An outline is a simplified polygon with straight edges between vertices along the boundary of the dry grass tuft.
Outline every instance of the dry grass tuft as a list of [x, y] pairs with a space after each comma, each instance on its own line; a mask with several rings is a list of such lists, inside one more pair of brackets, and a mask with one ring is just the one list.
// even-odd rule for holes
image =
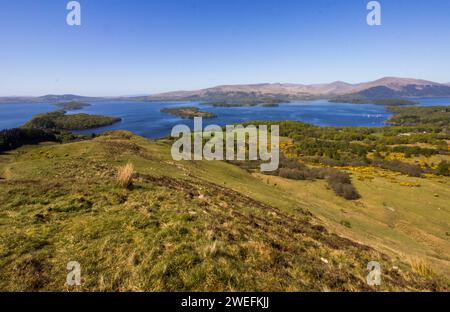
[[13, 175], [10, 169], [11, 168], [6, 168], [3, 173], [3, 178], [6, 180], [11, 180]]
[[409, 257], [408, 261], [411, 267], [412, 271], [420, 275], [425, 277], [429, 277], [434, 275], [434, 272], [426, 260], [423, 259], [416, 256], [414, 257]]
[[133, 180], [134, 168], [133, 164], [129, 163], [122, 167], [119, 167], [117, 175], [117, 180], [120, 186], [127, 188], [129, 188], [132, 184]]
[[218, 247], [218, 243], [219, 242], [215, 241], [214, 242], [206, 246], [204, 250], [204, 256], [207, 257], [209, 256], [212, 257], [216, 256], [217, 253], [219, 248]]

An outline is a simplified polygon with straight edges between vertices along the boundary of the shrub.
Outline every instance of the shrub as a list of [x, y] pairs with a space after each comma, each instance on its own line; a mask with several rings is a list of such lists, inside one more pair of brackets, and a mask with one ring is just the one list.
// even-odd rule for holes
[[352, 226], [350, 221], [346, 220], [343, 220], [339, 223], [342, 225], [348, 228], [351, 228]]
[[450, 166], [448, 162], [446, 161], [441, 161], [437, 168], [439, 176], [440, 175], [445, 176], [449, 176], [450, 174]]
[[346, 173], [335, 170], [330, 172], [327, 179], [329, 186], [334, 190], [337, 195], [342, 197], [348, 200], [355, 200], [361, 197], [357, 190], [352, 184], [350, 176]]
[[328, 180], [330, 183], [345, 184], [350, 184], [351, 182], [351, 180], [349, 174], [340, 171], [334, 170], [336, 171], [330, 171], [329, 175], [328, 176]]
[[282, 168], [279, 171], [279, 175], [280, 177], [294, 180], [306, 180], [307, 178], [305, 174], [305, 173], [298, 169]]
[[421, 177], [423, 172], [422, 168], [418, 165], [414, 165], [405, 163], [398, 160], [394, 160], [390, 161], [386, 160], [375, 160], [374, 159], [373, 164], [382, 168], [390, 170], [399, 172], [413, 177]]
[[310, 168], [305, 165], [294, 159], [287, 159], [285, 158], [280, 160], [280, 168], [277, 174], [281, 177], [296, 180], [305, 180], [324, 179], [325, 175], [322, 168]]
[[120, 186], [125, 187], [123, 188], [128, 188], [132, 186], [132, 181], [134, 172], [134, 168], [133, 164], [129, 163], [123, 167], [119, 167], [117, 176], [117, 180]]

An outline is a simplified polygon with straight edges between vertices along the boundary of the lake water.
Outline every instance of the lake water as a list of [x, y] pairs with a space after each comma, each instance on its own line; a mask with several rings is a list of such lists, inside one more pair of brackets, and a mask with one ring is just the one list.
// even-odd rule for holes
[[[277, 107], [239, 107], [233, 108], [213, 107], [193, 102], [137, 102], [115, 101], [93, 102], [92, 106], [69, 113], [80, 113], [97, 114], [120, 117], [122, 121], [111, 126], [76, 132], [85, 134], [98, 133], [111, 130], [124, 129], [149, 138], [157, 138], [169, 135], [172, 127], [178, 124], [185, 124], [192, 127], [194, 121], [184, 119], [165, 113], [161, 113], [160, 109], [167, 107], [196, 106], [203, 110], [217, 114], [218, 118], [203, 120], [205, 126], [211, 124], [216, 124], [221, 126], [255, 120], [291, 120], [304, 122], [322, 126], [383, 126], [385, 122], [392, 114], [386, 110], [383, 106], [367, 104], [355, 104], [331, 103], [325, 100], [317, 101], [303, 101], [281, 104]], [[36, 104], [0, 104], [0, 129], [19, 127], [35, 115], [40, 113], [53, 111], [57, 109], [54, 105], [48, 103]], [[434, 98], [432, 99], [415, 99], [423, 106], [450, 105], [450, 98]]]

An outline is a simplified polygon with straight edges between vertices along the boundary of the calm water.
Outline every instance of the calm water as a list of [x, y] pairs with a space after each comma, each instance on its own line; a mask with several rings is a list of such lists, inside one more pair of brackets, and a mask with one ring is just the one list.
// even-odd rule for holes
[[[179, 124], [186, 124], [192, 126], [193, 120], [185, 120], [160, 111], [161, 108], [169, 107], [196, 106], [203, 110], [217, 114], [219, 118], [209, 119], [204, 119], [204, 125], [217, 124], [221, 126], [255, 120], [290, 120], [301, 121], [322, 126], [383, 126], [385, 122], [391, 115], [383, 106], [364, 104], [357, 105], [353, 104], [330, 103], [324, 99], [317, 101], [308, 101], [283, 104], [277, 107], [245, 107], [231, 108], [213, 107], [191, 102], [166, 103], [128, 102], [103, 102], [93, 103], [90, 107], [70, 113], [83, 113], [107, 115], [121, 117], [122, 121], [111, 126], [79, 132], [87, 134], [98, 133], [111, 130], [124, 129], [149, 138], [157, 138], [169, 135], [173, 126]], [[36, 114], [56, 110], [56, 106], [46, 103], [41, 104], [0, 104], [0, 129], [19, 127]], [[440, 99], [421, 99], [415, 100], [424, 106], [443, 105], [450, 105], [450, 98]]]

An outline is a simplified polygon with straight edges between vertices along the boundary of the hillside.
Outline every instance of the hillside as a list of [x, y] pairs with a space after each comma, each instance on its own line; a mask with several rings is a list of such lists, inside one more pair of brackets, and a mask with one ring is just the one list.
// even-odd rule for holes
[[[368, 261], [379, 261], [383, 269], [382, 284], [377, 290], [448, 290], [448, 284], [420, 262], [379, 252], [360, 243], [335, 235], [324, 227], [322, 221], [310, 212], [319, 208], [333, 207], [338, 197], [316, 182], [306, 182], [326, 194], [321, 202], [302, 197], [283, 185], [281, 180], [274, 183], [225, 162], [172, 162], [170, 154], [170, 143], [165, 141], [151, 141], [122, 131], [106, 134], [91, 140], [65, 144], [47, 144], [19, 149], [0, 156], [0, 290], [65, 290], [66, 266], [69, 261], [77, 261], [81, 263], [83, 284], [78, 290], [160, 291], [164, 290], [245, 291], [318, 291], [339, 290], [362, 291], [373, 290], [365, 283]], [[131, 162], [134, 167], [133, 183], [126, 189], [118, 183], [118, 169]]]

